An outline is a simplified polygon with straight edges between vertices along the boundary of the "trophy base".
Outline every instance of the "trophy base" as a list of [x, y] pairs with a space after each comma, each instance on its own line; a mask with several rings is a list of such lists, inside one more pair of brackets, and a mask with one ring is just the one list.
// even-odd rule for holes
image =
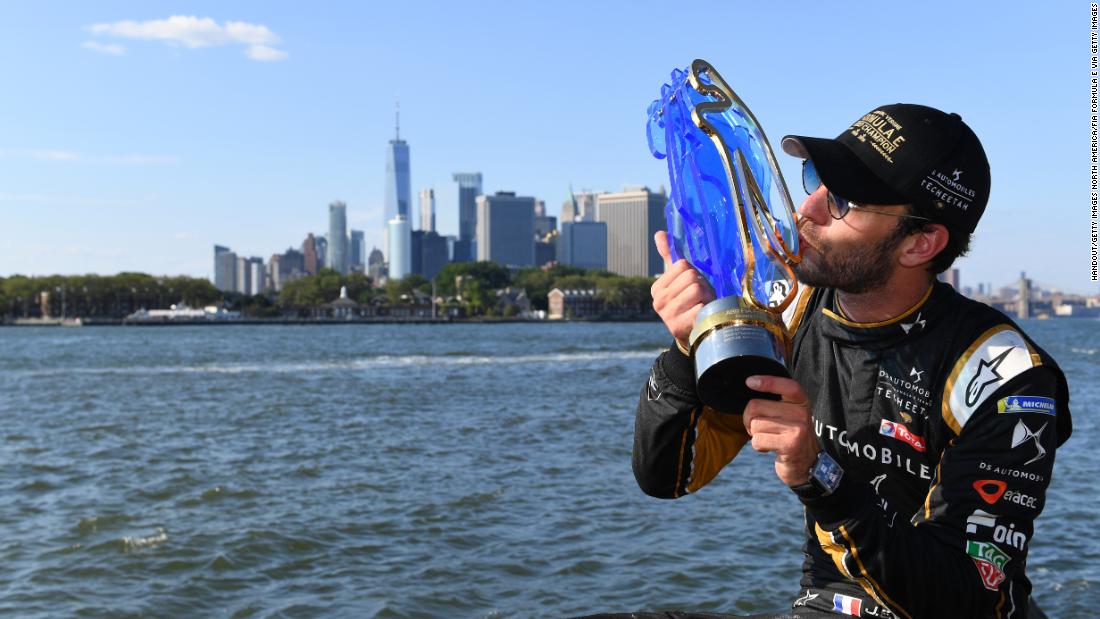
[[720, 412], [730, 414], [742, 414], [749, 400], [756, 398], [778, 400], [779, 395], [756, 391], [746, 386], [745, 381], [749, 376], [758, 375], [789, 376], [784, 364], [786, 344], [782, 328], [775, 317], [768, 313], [742, 307], [734, 296], [711, 302], [700, 311], [692, 341], [692, 346], [698, 394], [704, 404]]

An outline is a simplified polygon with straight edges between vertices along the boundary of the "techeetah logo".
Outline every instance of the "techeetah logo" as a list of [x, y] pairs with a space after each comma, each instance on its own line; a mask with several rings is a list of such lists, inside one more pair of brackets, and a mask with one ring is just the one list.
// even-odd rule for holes
[[955, 169], [952, 173], [954, 182], [955, 181], [959, 181], [959, 179], [962, 173], [959, 169]]
[[916, 370], [914, 366], [909, 374], [910, 378], [915, 377], [914, 383], [918, 383], [921, 381], [922, 375], [924, 372], [923, 370], [921, 371]]

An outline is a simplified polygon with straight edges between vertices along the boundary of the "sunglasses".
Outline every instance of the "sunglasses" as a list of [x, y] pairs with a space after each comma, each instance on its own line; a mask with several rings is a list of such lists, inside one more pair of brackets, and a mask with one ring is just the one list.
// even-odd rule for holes
[[[837, 220], [843, 219], [852, 209], [889, 216], [929, 221], [926, 217], [904, 214], [893, 213], [872, 209], [852, 202], [828, 190], [827, 197], [827, 202], [830, 215]], [[811, 160], [803, 160], [802, 177], [803, 187], [808, 195], [812, 194], [823, 184], [819, 174]]]

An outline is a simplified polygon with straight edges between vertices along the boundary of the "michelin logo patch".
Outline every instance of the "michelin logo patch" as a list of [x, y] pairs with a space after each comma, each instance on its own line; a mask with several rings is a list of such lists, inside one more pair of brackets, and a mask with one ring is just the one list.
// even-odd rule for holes
[[1054, 398], [1035, 396], [1017, 395], [1000, 399], [997, 403], [997, 407], [998, 413], [1028, 413], [1032, 412], [1052, 415], [1056, 415], [1056, 408]]

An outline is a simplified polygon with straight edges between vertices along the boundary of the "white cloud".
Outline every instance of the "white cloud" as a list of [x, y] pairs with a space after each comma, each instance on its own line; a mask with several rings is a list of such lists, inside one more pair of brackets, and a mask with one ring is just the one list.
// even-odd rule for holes
[[39, 149], [30, 151], [29, 154], [31, 158], [39, 160], [52, 161], [74, 161], [80, 158], [78, 154], [72, 151]]
[[82, 47], [105, 54], [117, 56], [121, 56], [125, 54], [125, 47], [117, 44], [105, 44], [94, 41], [87, 41], [82, 43]]
[[247, 46], [245, 53], [249, 58], [259, 61], [275, 61], [287, 58], [287, 53], [274, 47], [282, 40], [264, 25], [230, 21], [221, 26], [211, 18], [177, 15], [164, 19], [139, 22], [130, 20], [108, 23], [93, 24], [87, 29], [95, 35], [129, 39], [158, 40], [175, 45], [181, 45], [189, 49], [236, 44]]
[[246, 52], [249, 58], [259, 61], [278, 61], [287, 58], [287, 54], [280, 50], [268, 46], [260, 45], [255, 45], [248, 48]]

